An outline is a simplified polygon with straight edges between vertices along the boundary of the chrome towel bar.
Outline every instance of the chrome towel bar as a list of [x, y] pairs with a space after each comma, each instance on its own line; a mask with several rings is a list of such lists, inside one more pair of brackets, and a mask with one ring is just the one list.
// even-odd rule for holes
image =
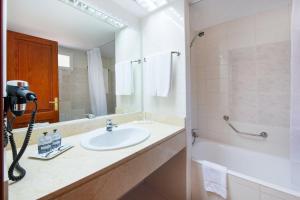
[[131, 64], [136, 63], [141, 64], [142, 62], [142, 60], [140, 58], [139, 60], [135, 60], [131, 61]]
[[177, 54], [175, 55], [180, 56], [182, 54], [178, 51], [172, 51], [171, 54]]
[[223, 118], [226, 122], [236, 133], [250, 136], [254, 136], [258, 137], [267, 138], [268, 136], [267, 132], [261, 132], [257, 134], [254, 133], [242, 132], [238, 130], [231, 124], [229, 120], [229, 116], [225, 116], [227, 115], [223, 116]]
[[[181, 54], [181, 52], [177, 51], [171, 51], [171, 55], [175, 54], [176, 56], [180, 56]], [[147, 62], [147, 59], [145, 58], [142, 60], [145, 62]]]

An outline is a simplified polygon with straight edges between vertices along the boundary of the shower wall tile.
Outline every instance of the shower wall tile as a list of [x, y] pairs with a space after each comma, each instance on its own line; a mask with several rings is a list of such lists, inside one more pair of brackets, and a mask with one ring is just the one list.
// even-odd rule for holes
[[257, 90], [257, 80], [256, 63], [254, 62], [247, 62], [243, 63], [239, 63], [231, 66], [231, 88], [234, 93], [253, 92]]
[[243, 48], [231, 49], [229, 54], [230, 64], [233, 65], [237, 65], [245, 63], [251, 63], [255, 61], [256, 55], [256, 48], [254, 47], [247, 47]]
[[271, 66], [274, 64], [287, 64], [287, 60], [288, 62], [290, 60], [291, 48], [291, 42], [286, 40], [282, 42], [276, 42], [259, 45], [256, 46], [256, 58], [257, 62], [262, 63], [270, 64]]
[[288, 73], [282, 73], [282, 70], [266, 71], [268, 70], [259, 70], [258, 75], [258, 92], [261, 94], [267, 94], [265, 93], [272, 94], [286, 94], [286, 99], [284, 100], [289, 100], [290, 88], [290, 74]]
[[245, 17], [238, 20], [235, 20], [231, 22], [227, 23], [228, 48], [230, 49], [234, 49], [254, 46], [255, 42], [255, 32], [253, 31], [255, 28], [255, 20], [256, 19], [251, 16], [249, 17]]
[[[281, 8], [238, 19], [208, 28], [204, 30], [205, 36], [197, 40], [194, 49], [196, 58], [194, 59], [198, 74], [197, 78], [198, 123], [201, 136], [210, 139], [242, 147], [285, 157], [289, 156], [289, 151], [290, 87], [290, 48], [291, 46], [289, 32], [290, 16], [290, 8], [287, 6]], [[255, 132], [267, 131], [269, 135], [267, 140], [256, 140], [238, 135], [228, 127], [222, 118], [225, 115], [229, 115], [232, 123], [242, 131]]]
[[264, 125], [276, 126], [285, 127], [289, 127], [290, 111], [289, 113], [290, 107], [289, 101], [286, 100], [286, 96], [284, 95], [280, 95], [272, 94], [270, 95], [259, 95], [258, 98], [258, 106], [259, 104], [258, 113], [258, 123]]
[[206, 81], [206, 85], [209, 86], [207, 89], [208, 92], [213, 93], [227, 93], [228, 89], [228, 79], [227, 79], [221, 78], [223, 79], [210, 79]]
[[237, 93], [233, 92], [231, 96], [230, 102], [229, 113], [231, 117], [232, 120], [236, 121], [252, 123], [257, 123], [257, 118], [258, 113], [257, 112], [258, 106], [256, 93], [250, 92]]
[[290, 21], [291, 11], [289, 6], [285, 6], [281, 8], [269, 11], [260, 13], [256, 15], [256, 26], [255, 30], [256, 38], [256, 45], [268, 43], [278, 42], [283, 41], [290, 40]]
[[214, 26], [206, 29], [205, 32], [205, 36], [203, 41], [205, 42], [205, 46], [207, 47], [214, 48], [222, 49], [226, 49], [228, 45], [227, 36], [227, 25], [225, 24], [221, 24], [218, 26]]
[[[77, 119], [86, 117], [83, 115], [90, 112], [90, 106], [88, 84], [87, 61], [86, 51], [78, 50], [63, 47], [59, 47], [59, 52], [67, 53], [72, 55], [73, 60], [73, 64], [71, 69], [59, 68], [59, 90], [60, 94], [59, 95], [60, 101], [59, 105], [60, 111], [60, 121], [64, 121]], [[73, 90], [74, 87], [77, 90]]]
[[229, 66], [227, 65], [219, 64], [221, 65], [213, 65], [205, 67], [205, 73], [206, 79], [210, 80], [211, 79], [227, 79], [229, 75], [228, 70]]
[[203, 64], [203, 66], [222, 65], [228, 64], [228, 51], [221, 48], [222, 47], [216, 46], [208, 46], [205, 51], [202, 62]]

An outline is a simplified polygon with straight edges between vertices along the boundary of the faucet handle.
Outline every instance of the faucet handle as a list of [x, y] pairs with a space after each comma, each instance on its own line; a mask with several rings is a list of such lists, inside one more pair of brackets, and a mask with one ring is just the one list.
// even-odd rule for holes
[[82, 114], [85, 116], [89, 119], [92, 119], [96, 117], [95, 115], [91, 113], [86, 113], [88, 114]]
[[106, 123], [107, 126], [118, 127], [118, 125], [113, 123], [112, 119], [108, 119], [107, 118]]

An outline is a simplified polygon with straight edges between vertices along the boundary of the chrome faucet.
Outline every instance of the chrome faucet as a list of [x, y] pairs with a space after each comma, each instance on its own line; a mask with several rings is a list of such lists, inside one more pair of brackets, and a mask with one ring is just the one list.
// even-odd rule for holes
[[114, 127], [118, 127], [118, 125], [113, 123], [111, 119], [107, 119], [106, 122], [106, 131], [108, 132], [112, 132], [112, 131]]

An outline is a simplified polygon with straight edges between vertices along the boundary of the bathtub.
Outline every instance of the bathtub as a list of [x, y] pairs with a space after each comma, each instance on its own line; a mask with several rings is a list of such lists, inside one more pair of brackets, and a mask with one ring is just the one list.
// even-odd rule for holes
[[202, 176], [201, 163], [205, 160], [227, 167], [228, 171], [228, 199], [231, 200], [300, 200], [300, 187], [295, 186], [291, 182], [290, 164], [288, 159], [283, 158], [256, 152], [228, 145], [218, 143], [207, 140], [201, 139], [197, 141], [193, 147], [192, 152], [192, 200], [211, 200], [222, 199], [216, 195], [205, 192], [202, 183]]

